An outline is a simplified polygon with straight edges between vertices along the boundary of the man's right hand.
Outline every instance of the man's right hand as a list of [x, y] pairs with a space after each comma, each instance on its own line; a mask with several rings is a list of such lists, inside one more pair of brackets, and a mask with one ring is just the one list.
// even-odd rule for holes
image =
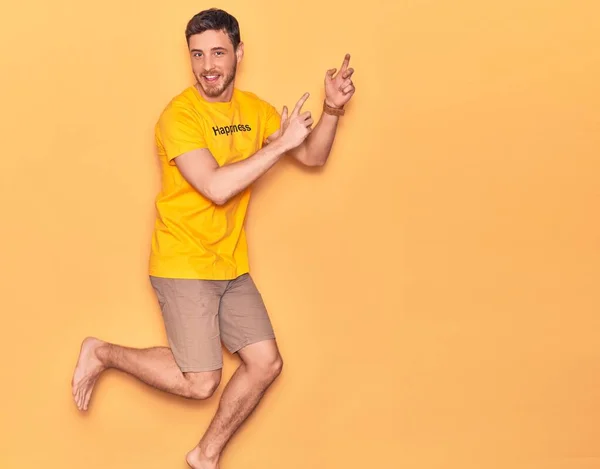
[[291, 150], [303, 143], [310, 133], [312, 129], [313, 120], [310, 111], [300, 113], [301, 109], [303, 105], [309, 97], [309, 93], [305, 93], [297, 103], [294, 109], [288, 119], [288, 113], [286, 105], [283, 109], [281, 120], [281, 133], [280, 140], [285, 143], [286, 147]]

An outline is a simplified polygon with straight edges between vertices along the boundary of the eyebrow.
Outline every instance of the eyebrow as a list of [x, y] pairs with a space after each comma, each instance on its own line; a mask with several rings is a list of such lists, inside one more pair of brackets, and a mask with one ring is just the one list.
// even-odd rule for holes
[[[218, 46], [220, 47], [214, 47], [210, 50], [212, 51], [215, 51], [220, 50], [225, 51], [228, 49]], [[191, 49], [190, 53], [191, 52], [204, 52], [200, 49]]]

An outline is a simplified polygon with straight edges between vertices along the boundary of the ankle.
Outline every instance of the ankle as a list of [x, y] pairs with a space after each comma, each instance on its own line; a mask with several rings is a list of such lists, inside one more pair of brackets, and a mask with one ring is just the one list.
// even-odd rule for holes
[[186, 456], [186, 460], [191, 468], [219, 468], [219, 455], [215, 456], [214, 452], [206, 454], [204, 447], [205, 446], [202, 442], [194, 447]]
[[101, 363], [104, 368], [109, 368], [111, 359], [111, 348], [109, 343], [103, 343], [97, 347], [94, 351], [95, 356]]
[[216, 463], [217, 463], [220, 457], [220, 451], [210, 444], [206, 444], [201, 442], [198, 446], [198, 453], [201, 459]]

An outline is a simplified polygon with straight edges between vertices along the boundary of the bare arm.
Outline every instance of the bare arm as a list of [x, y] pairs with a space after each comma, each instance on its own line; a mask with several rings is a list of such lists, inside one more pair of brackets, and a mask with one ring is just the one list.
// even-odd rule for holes
[[[302, 163], [308, 166], [321, 166], [325, 164], [330, 154], [334, 141], [340, 117], [329, 113], [323, 112], [319, 121], [311, 133], [302, 144], [290, 150], [289, 154]], [[353, 68], [349, 68], [350, 55], [346, 53], [339, 72], [334, 78], [336, 68], [326, 71], [325, 80], [325, 102], [328, 107], [343, 111], [344, 106], [355, 93], [355, 88], [351, 78], [354, 72]], [[277, 137], [277, 132], [273, 137]]]
[[220, 167], [209, 150], [205, 148], [191, 151], [183, 154], [175, 158], [175, 162], [182, 175], [198, 192], [218, 205], [223, 205], [232, 197], [245, 189], [271, 168], [287, 150], [281, 141], [277, 141], [266, 146], [247, 159]]
[[321, 117], [317, 124], [305, 141], [297, 147], [289, 151], [289, 154], [305, 165], [310, 166], [323, 166], [327, 161], [333, 145], [337, 129], [339, 118], [338, 116], [322, 113]]
[[[175, 163], [182, 175], [198, 192], [218, 205], [222, 205], [249, 186], [265, 173], [287, 152], [292, 150], [304, 141], [309, 133], [312, 122], [309, 112], [301, 114], [297, 112], [290, 119], [289, 125], [279, 138], [274, 140], [246, 159], [220, 167], [210, 151], [206, 148], [194, 150], [183, 154], [175, 158]], [[298, 110], [305, 98], [303, 97], [297, 106]]]

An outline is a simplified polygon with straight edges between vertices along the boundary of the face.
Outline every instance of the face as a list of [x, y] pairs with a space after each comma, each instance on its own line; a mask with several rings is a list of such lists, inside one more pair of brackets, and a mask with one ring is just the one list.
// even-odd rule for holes
[[234, 52], [230, 37], [223, 31], [216, 31], [211, 30], [191, 36], [189, 42], [189, 46], [193, 73], [199, 86], [207, 98], [225, 98], [225, 94], [232, 89], [238, 63], [240, 62], [243, 54], [243, 44], [239, 43], [238, 50]]

